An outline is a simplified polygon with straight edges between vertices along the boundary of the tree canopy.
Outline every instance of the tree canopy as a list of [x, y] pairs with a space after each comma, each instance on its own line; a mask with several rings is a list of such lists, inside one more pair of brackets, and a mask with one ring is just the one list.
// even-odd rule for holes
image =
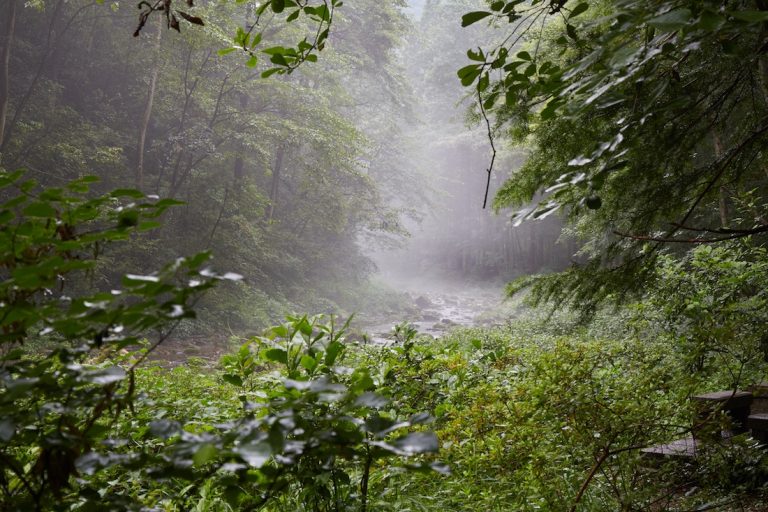
[[644, 2], [630, 1], [491, 1], [487, 10], [470, 12], [463, 17], [463, 25], [489, 22], [505, 35], [501, 43], [468, 51], [470, 63], [457, 72], [464, 86], [472, 85], [481, 111], [492, 119], [493, 134], [532, 148], [524, 165], [501, 187], [494, 200], [495, 208], [520, 207], [537, 198], [537, 206], [516, 212], [519, 219], [536, 219], [560, 211], [574, 222], [576, 236], [584, 241], [580, 264], [565, 274], [539, 280], [535, 289], [540, 297], [574, 302], [589, 308], [601, 299], [643, 287], [659, 252], [678, 252], [685, 247], [747, 237], [762, 239], [768, 228], [764, 215], [767, 180], [765, 154], [768, 103], [766, 47], [768, 9], [763, 1]]

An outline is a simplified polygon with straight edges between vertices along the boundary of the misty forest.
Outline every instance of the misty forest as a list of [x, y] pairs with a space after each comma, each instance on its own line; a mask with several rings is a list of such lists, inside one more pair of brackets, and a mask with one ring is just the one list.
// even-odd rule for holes
[[0, 511], [473, 511], [768, 511], [768, 0], [0, 0]]

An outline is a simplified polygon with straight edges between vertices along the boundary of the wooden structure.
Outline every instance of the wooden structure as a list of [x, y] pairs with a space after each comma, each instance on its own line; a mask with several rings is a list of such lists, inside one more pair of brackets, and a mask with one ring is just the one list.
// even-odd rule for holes
[[751, 387], [749, 391], [732, 390], [696, 395], [690, 398], [696, 405], [696, 417], [690, 436], [665, 444], [658, 445], [643, 449], [642, 453], [649, 458], [694, 458], [701, 447], [709, 443], [727, 443], [731, 437], [748, 432], [755, 439], [768, 446], [768, 383], [762, 383]]

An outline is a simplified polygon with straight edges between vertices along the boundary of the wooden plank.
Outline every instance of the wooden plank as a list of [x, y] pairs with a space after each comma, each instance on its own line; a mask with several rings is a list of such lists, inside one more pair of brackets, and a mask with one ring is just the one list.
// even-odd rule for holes
[[727, 390], [729, 391], [724, 391], [695, 395], [691, 397], [691, 399], [698, 402], [718, 404], [722, 403], [727, 405], [722, 406], [727, 409], [735, 408], [748, 407], [753, 397], [753, 393], [746, 391], [741, 391]]
[[675, 457], [692, 458], [696, 456], [697, 451], [700, 441], [690, 436], [685, 438], [676, 440], [667, 444], [657, 445], [641, 450], [642, 454], [654, 457], [665, 458]]
[[763, 444], [768, 444], [768, 413], [759, 413], [757, 414], [751, 414], [747, 420], [747, 425], [751, 432], [752, 437]]

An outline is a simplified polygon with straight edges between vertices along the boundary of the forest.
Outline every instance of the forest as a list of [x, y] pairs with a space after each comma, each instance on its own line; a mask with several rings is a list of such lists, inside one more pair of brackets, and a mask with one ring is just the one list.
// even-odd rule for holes
[[374, 512], [415, 511], [766, 511], [768, 502], [768, 0], [0, 0], [0, 511]]

